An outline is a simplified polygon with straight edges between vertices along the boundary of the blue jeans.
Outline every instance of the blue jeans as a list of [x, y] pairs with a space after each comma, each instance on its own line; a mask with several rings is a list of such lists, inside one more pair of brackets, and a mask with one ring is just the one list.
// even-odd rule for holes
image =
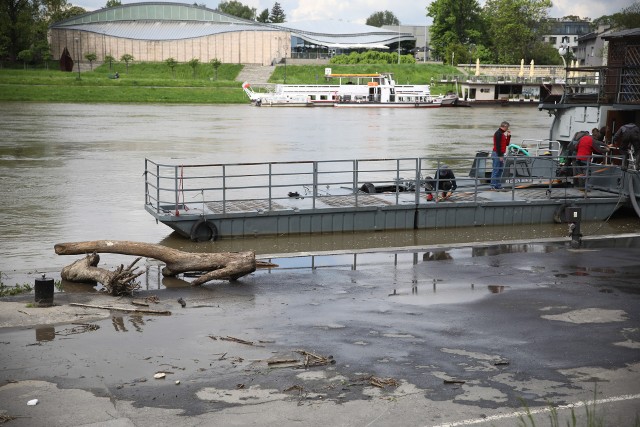
[[495, 151], [492, 151], [491, 155], [492, 161], [491, 187], [496, 189], [502, 188], [501, 182], [501, 178], [503, 173], [504, 164], [504, 160], [500, 160]]

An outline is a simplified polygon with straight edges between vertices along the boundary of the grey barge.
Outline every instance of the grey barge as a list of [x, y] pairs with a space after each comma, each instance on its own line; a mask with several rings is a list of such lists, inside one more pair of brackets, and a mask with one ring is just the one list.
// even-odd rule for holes
[[[589, 170], [589, 191], [571, 185], [572, 177], [558, 177], [555, 173], [558, 167], [558, 157], [517, 155], [507, 158], [507, 169], [503, 178], [504, 192], [492, 191], [489, 186], [490, 164], [484, 152], [473, 158], [419, 158], [190, 165], [160, 164], [147, 159], [145, 170], [145, 209], [158, 220], [185, 237], [198, 241], [229, 237], [294, 234], [420, 229], [490, 225], [540, 224], [566, 221], [567, 208], [580, 207], [582, 220], [597, 221], [606, 219], [622, 206], [629, 203], [629, 184], [640, 189], [640, 177], [613, 165], [594, 164]], [[446, 162], [456, 175], [457, 189], [448, 200], [427, 200], [429, 181], [433, 186], [435, 172]]]

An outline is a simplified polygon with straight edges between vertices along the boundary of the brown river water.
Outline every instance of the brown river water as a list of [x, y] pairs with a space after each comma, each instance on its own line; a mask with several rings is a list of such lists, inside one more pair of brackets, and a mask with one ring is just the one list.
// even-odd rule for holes
[[[477, 150], [490, 150], [492, 134], [503, 119], [510, 122], [514, 140], [547, 138], [551, 117], [534, 107], [498, 107], [419, 109], [256, 108], [246, 105], [129, 105], [18, 103], [0, 103], [0, 271], [29, 274], [39, 271], [55, 271], [71, 262], [71, 258], [54, 255], [55, 243], [107, 239], [128, 240], [162, 244], [187, 251], [255, 250], [257, 254], [392, 247], [567, 236], [567, 225], [511, 227], [481, 227], [449, 230], [343, 234], [315, 236], [287, 236], [194, 243], [173, 234], [169, 228], [156, 222], [144, 209], [144, 158], [158, 161], [192, 163], [255, 162], [272, 161], [410, 157], [448, 155], [474, 155]], [[630, 216], [601, 223], [583, 224], [582, 230], [585, 235], [640, 232], [640, 220]], [[110, 262], [129, 262], [126, 257], [111, 256]]]

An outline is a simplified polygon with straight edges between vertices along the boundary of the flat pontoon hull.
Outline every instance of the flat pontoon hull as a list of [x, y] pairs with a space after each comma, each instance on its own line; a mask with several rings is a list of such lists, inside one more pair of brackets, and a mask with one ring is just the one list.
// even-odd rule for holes
[[[145, 208], [160, 221], [187, 238], [193, 238], [195, 226], [204, 219], [215, 231], [216, 237], [249, 237], [275, 235], [331, 233], [426, 229], [479, 226], [499, 226], [549, 224], [563, 222], [566, 207], [581, 207], [583, 221], [604, 221], [621, 206], [619, 196], [593, 190], [591, 194], [598, 196], [586, 198], [581, 193], [569, 198], [528, 199], [508, 200], [510, 192], [486, 195], [500, 197], [506, 200], [486, 199], [473, 201], [471, 194], [461, 194], [466, 200], [435, 202], [427, 202], [423, 197], [419, 204], [402, 204], [389, 206], [347, 207], [336, 209], [293, 210], [233, 213], [221, 215], [186, 216], [182, 213], [177, 216], [167, 210], [164, 215], [156, 213], [150, 205]], [[410, 199], [414, 193], [407, 193], [402, 196]]]

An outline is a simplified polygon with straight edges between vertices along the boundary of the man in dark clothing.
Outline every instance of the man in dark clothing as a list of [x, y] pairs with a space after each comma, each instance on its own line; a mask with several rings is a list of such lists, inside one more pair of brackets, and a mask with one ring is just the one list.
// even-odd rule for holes
[[637, 157], [640, 150], [640, 128], [634, 123], [628, 123], [619, 128], [612, 138], [613, 145], [621, 149], [627, 156], [629, 160], [634, 160], [634, 157]]
[[437, 200], [441, 201], [449, 199], [453, 193], [453, 191], [457, 189], [457, 185], [454, 173], [447, 165], [441, 165], [435, 174], [435, 178], [433, 180], [427, 181], [426, 185], [427, 193], [427, 200], [429, 201], [433, 200], [433, 195], [428, 191], [431, 190], [435, 191], [437, 196], [439, 191], [442, 191], [442, 195], [438, 196]]
[[502, 190], [501, 180], [504, 166], [504, 157], [506, 149], [510, 142], [511, 136], [509, 129], [510, 125], [507, 121], [503, 121], [498, 130], [494, 133], [493, 140], [493, 150], [491, 154], [492, 160], [491, 189], [496, 190]]

